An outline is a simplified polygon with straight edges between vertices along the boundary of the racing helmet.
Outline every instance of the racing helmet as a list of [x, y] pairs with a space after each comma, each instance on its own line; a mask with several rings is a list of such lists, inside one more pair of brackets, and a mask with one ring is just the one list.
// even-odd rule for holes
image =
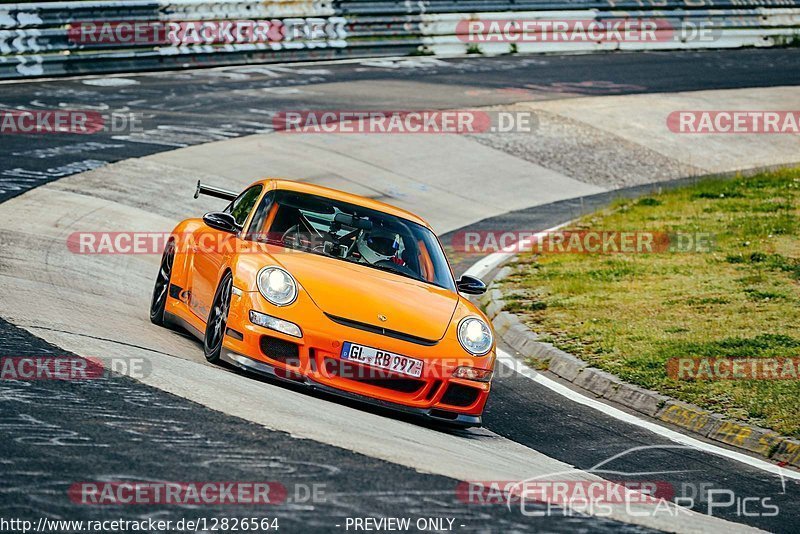
[[375, 264], [381, 261], [397, 261], [392, 259], [400, 257], [405, 248], [401, 236], [395, 232], [381, 227], [374, 227], [373, 229], [361, 232], [357, 240], [357, 248], [363, 259], [371, 264]]

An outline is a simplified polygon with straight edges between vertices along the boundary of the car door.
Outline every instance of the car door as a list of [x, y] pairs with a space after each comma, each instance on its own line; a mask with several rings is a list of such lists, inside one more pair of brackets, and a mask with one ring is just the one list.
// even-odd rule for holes
[[[187, 302], [192, 312], [204, 321], [207, 319], [224, 265], [229, 264], [229, 256], [239, 248], [240, 235], [217, 230], [205, 225], [200, 231], [196, 232], [194, 240], [196, 247], [193, 257], [192, 268], [190, 272], [189, 288]], [[263, 187], [260, 183], [247, 189], [233, 201], [229, 205], [224, 211], [231, 214], [240, 228], [244, 226], [260, 195]]]

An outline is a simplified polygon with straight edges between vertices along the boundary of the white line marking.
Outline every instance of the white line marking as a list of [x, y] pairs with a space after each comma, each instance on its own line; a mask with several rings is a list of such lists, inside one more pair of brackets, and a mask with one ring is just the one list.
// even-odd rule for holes
[[595, 409], [624, 422], [648, 430], [677, 443], [740, 462], [782, 477], [800, 480], [800, 473], [754, 458], [745, 454], [715, 446], [646, 420], [640, 418], [599, 401], [588, 397], [533, 370], [503, 350], [497, 350], [498, 361], [522, 375], [579, 404]]
[[518, 251], [520, 247], [524, 247], [536, 240], [541, 240], [549, 233], [557, 230], [567, 225], [572, 221], [567, 222], [540, 232], [538, 232], [527, 238], [520, 240], [515, 243], [504, 248], [499, 252], [493, 253], [478, 261], [469, 268], [464, 274], [481, 278], [506, 261], [512, 258]]
[[[800, 480], [800, 473], [747, 455], [710, 444], [620, 410], [603, 402], [588, 397], [535, 371], [505, 351], [498, 349], [497, 354], [500, 363], [539, 384], [579, 404], [592, 408], [621, 421], [647, 430], [673, 441], [705, 452], [737, 461], [758, 469], [783, 477]], [[523, 245], [548, 233], [566, 226], [569, 222], [535, 234], [530, 238], [521, 241], [516, 245], [509, 246], [502, 251], [491, 254], [471, 266], [464, 274], [478, 277], [482, 277], [513, 256], [517, 245]]]

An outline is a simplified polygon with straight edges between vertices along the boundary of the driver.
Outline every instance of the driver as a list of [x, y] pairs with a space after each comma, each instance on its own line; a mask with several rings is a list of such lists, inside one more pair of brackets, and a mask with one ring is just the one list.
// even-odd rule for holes
[[400, 235], [385, 228], [375, 226], [372, 230], [361, 232], [357, 240], [357, 248], [359, 253], [366, 262], [374, 265], [382, 261], [390, 261], [396, 265], [405, 266], [406, 263], [401, 256], [405, 248], [402, 239]]

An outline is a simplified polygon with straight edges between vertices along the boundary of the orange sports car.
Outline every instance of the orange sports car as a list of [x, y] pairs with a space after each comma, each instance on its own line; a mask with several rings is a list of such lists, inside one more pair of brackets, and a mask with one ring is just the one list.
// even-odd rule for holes
[[157, 325], [181, 326], [202, 340], [208, 362], [224, 361], [244, 369], [303, 384], [309, 387], [461, 426], [478, 426], [489, 394], [495, 359], [494, 335], [490, 323], [477, 307], [459, 294], [482, 294], [487, 288], [479, 279], [463, 275], [457, 282], [438, 239], [426, 221], [402, 209], [345, 192], [290, 181], [269, 179], [254, 183], [239, 194], [198, 183], [197, 196], [204, 193], [230, 202], [224, 210], [181, 222], [171, 234], [163, 254], [150, 308], [150, 320]]

